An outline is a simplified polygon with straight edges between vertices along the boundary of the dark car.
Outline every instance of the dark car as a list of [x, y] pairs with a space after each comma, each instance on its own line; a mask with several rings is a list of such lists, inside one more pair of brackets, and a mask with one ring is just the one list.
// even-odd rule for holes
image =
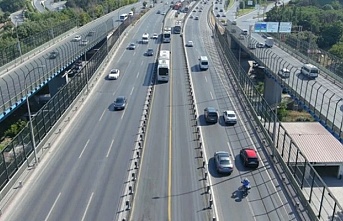
[[125, 109], [127, 102], [126, 98], [124, 96], [120, 96], [118, 97], [117, 97], [114, 103], [114, 110], [121, 110]]
[[154, 53], [152, 48], [149, 48], [146, 52], [146, 56], [153, 56]]
[[217, 110], [213, 107], [208, 107], [204, 109], [204, 116], [207, 123], [214, 123], [214, 124], [218, 122], [218, 116], [219, 118]]
[[259, 165], [259, 161], [257, 153], [254, 148], [245, 148], [240, 151], [240, 156], [242, 160], [245, 167], [257, 168]]
[[52, 51], [51, 53], [50, 51], [49, 58], [49, 59], [53, 59], [57, 58], [57, 57], [59, 54], [60, 53], [56, 51]]
[[216, 169], [218, 173], [227, 174], [231, 174], [234, 168], [232, 161], [228, 152], [224, 151], [216, 151], [214, 155], [214, 159], [216, 167]]
[[95, 31], [91, 31], [86, 35], [89, 37], [93, 36], [95, 33]]

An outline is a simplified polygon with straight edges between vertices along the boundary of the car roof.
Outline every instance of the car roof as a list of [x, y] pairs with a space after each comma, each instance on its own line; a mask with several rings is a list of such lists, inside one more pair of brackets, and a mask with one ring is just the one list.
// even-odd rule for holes
[[283, 68], [282, 71], [285, 72], [290, 72], [287, 68]]
[[217, 110], [213, 107], [207, 107], [207, 111], [210, 112], [216, 112]]
[[235, 112], [231, 110], [227, 110], [225, 111], [224, 112], [224, 113], [229, 114], [235, 114]]
[[246, 152], [248, 158], [257, 158], [257, 155], [255, 150], [251, 148], [244, 148], [246, 149], [242, 149]]
[[118, 96], [116, 99], [116, 100], [119, 99], [125, 99], [125, 96]]
[[214, 155], [219, 155], [221, 157], [229, 157], [230, 155], [228, 152], [224, 151], [218, 151], [214, 153], [216, 154]]

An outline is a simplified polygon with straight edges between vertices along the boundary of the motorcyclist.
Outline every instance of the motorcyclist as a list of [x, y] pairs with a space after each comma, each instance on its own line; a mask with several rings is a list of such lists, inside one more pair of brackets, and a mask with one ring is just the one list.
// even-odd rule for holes
[[250, 189], [250, 181], [246, 178], [245, 178], [240, 182], [242, 183], [244, 188], [249, 189]]

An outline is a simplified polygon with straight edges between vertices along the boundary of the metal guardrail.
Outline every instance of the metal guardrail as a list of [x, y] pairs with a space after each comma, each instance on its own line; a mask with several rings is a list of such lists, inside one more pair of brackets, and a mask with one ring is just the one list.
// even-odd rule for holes
[[[237, 82], [243, 90], [250, 107], [254, 114], [255, 119], [260, 125], [269, 145], [267, 147], [269, 153], [273, 153], [277, 160], [282, 166], [293, 186], [297, 191], [298, 195], [304, 203], [309, 205], [308, 210], [310, 208], [312, 219], [343, 221], [343, 208], [316, 171], [311, 164], [302, 153], [290, 136], [289, 136], [280, 122], [274, 123], [275, 116], [273, 110], [264, 99], [257, 89], [254, 83], [247, 75], [232, 51], [228, 40], [235, 36], [226, 28], [223, 35], [219, 30], [217, 22], [215, 29], [216, 33], [215, 37], [231, 68]], [[277, 132], [277, 144], [275, 148], [272, 144], [272, 139], [270, 131], [273, 131], [275, 125]]]
[[[251, 50], [247, 49], [246, 52], [260, 64], [265, 67], [265, 73], [280, 85], [287, 90], [290, 95], [300, 104], [319, 122], [331, 133], [339, 140], [343, 142], [343, 122], [339, 114], [340, 108], [343, 104], [343, 98], [340, 97], [326, 85], [322, 85], [318, 82], [310, 83], [310, 81], [305, 81], [299, 77], [295, 77], [290, 80], [290, 78], [286, 79], [282, 79], [276, 74], [280, 69], [285, 68], [289, 69], [292, 74], [297, 75], [299, 68], [289, 63], [271, 50], [265, 49], [257, 49]], [[241, 29], [235, 25], [228, 24], [226, 30], [235, 41], [239, 44], [241, 48], [247, 48], [248, 43], [258, 43], [258, 42], [245, 36], [241, 37]]]

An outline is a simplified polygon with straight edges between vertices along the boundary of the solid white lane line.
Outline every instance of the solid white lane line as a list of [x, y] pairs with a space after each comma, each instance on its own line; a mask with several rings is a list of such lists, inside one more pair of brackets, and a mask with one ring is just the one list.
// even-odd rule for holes
[[106, 158], [108, 158], [110, 152], [114, 142], [113, 138], [112, 140], [107, 153], [106, 155]]
[[100, 122], [104, 114], [106, 109], [105, 109], [101, 115], [99, 119], [99, 123]]
[[85, 145], [82, 151], [79, 156], [79, 160], [80, 159], [82, 155], [88, 144], [90, 140], [88, 138], [88, 140]]
[[81, 221], [85, 221], [84, 220], [86, 216], [86, 214], [88, 210], [90, 204], [93, 196], [94, 194], [94, 192], [92, 192], [92, 193], [86, 207], [86, 209], [81, 220]]
[[44, 221], [47, 221], [49, 218], [58, 200], [61, 194], [61, 192], [60, 192], [54, 202], [46, 217]]
[[214, 99], [212, 94], [210, 90], [210, 94], [212, 101]]
[[235, 160], [234, 156], [235, 156], [233, 153], [233, 151], [231, 147], [229, 142], [227, 142], [228, 147], [231, 155], [233, 158], [233, 162]]
[[130, 97], [131, 96], [134, 90], [134, 87], [132, 87], [132, 89], [130, 93]]

